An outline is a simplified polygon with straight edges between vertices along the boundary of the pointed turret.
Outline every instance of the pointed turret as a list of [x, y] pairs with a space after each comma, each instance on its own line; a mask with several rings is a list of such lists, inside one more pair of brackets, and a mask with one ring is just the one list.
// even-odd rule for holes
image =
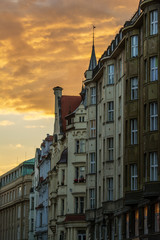
[[93, 40], [92, 51], [91, 55], [90, 62], [88, 70], [92, 70], [97, 66], [97, 62], [95, 53], [94, 40], [94, 30], [95, 26], [93, 26]]
[[85, 76], [86, 80], [88, 80], [92, 78], [93, 69], [97, 66], [97, 61], [95, 52], [94, 39], [94, 30], [95, 26], [93, 26], [93, 40], [92, 51], [90, 61], [88, 70], [85, 72]]

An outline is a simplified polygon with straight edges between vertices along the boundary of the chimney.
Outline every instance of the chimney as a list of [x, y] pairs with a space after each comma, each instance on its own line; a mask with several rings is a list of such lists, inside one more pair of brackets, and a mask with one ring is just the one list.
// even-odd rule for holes
[[64, 90], [60, 87], [58, 86], [54, 88], [53, 89], [55, 97], [55, 115], [54, 130], [54, 134], [59, 134], [60, 132], [60, 122], [59, 109], [60, 105], [59, 107], [59, 101], [62, 95], [62, 90]]

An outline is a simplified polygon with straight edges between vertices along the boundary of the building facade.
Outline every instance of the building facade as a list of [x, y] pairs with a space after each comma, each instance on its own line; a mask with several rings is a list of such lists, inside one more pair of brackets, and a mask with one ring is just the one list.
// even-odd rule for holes
[[28, 239], [29, 223], [29, 196], [31, 185], [32, 185], [31, 174], [34, 170], [34, 158], [24, 162], [19, 165], [19, 166], [0, 176], [0, 233], [0, 238], [3, 240], [22, 240], [20, 239], [26, 240]]

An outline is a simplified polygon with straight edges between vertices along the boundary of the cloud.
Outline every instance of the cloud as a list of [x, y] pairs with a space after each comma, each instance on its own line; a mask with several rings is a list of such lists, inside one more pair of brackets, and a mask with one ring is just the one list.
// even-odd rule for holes
[[46, 128], [46, 126], [42, 125], [26, 125], [25, 128], [32, 128], [30, 129], [34, 128], [32, 129], [37, 128]]
[[20, 143], [16, 144], [9, 144], [9, 148], [15, 149], [19, 148], [17, 149], [22, 148], [23, 148], [25, 147], [21, 144]]
[[88, 66], [91, 52], [92, 40], [92, 24], [96, 24], [95, 35], [95, 46], [97, 57], [99, 58], [126, 20], [131, 17], [138, 5], [138, 0], [134, 1], [130, 0], [115, 0], [111, 1], [107, 0], [79, 0], [75, 1], [71, 0], [12, 0], [0, 0], [0, 73], [1, 95], [0, 100], [2, 104], [0, 108], [3, 110], [8, 108], [12, 111], [22, 112], [35, 111], [43, 111], [47, 114], [52, 114], [54, 110], [54, 97], [52, 88], [60, 84], [64, 89], [64, 94], [78, 94], [80, 91], [84, 73]]
[[8, 126], [15, 125], [15, 123], [8, 120], [2, 120], [4, 121], [0, 121], [0, 126]]

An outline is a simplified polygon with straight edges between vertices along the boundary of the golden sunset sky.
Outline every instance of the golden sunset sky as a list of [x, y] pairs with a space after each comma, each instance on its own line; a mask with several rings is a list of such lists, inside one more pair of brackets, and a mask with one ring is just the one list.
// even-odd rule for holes
[[78, 95], [81, 89], [82, 82], [84, 79], [84, 72], [88, 69], [92, 45], [92, 25], [96, 25], [95, 34], [95, 48], [97, 59], [101, 56], [120, 29], [123, 25], [125, 21], [130, 19], [137, 9], [139, 0], [0, 0], [0, 175], [14, 167], [26, 159], [33, 158], [35, 154], [35, 148], [40, 146], [47, 133], [53, 134], [54, 112], [54, 102], [53, 87], [58, 85], [64, 88], [63, 94], [72, 95]]

